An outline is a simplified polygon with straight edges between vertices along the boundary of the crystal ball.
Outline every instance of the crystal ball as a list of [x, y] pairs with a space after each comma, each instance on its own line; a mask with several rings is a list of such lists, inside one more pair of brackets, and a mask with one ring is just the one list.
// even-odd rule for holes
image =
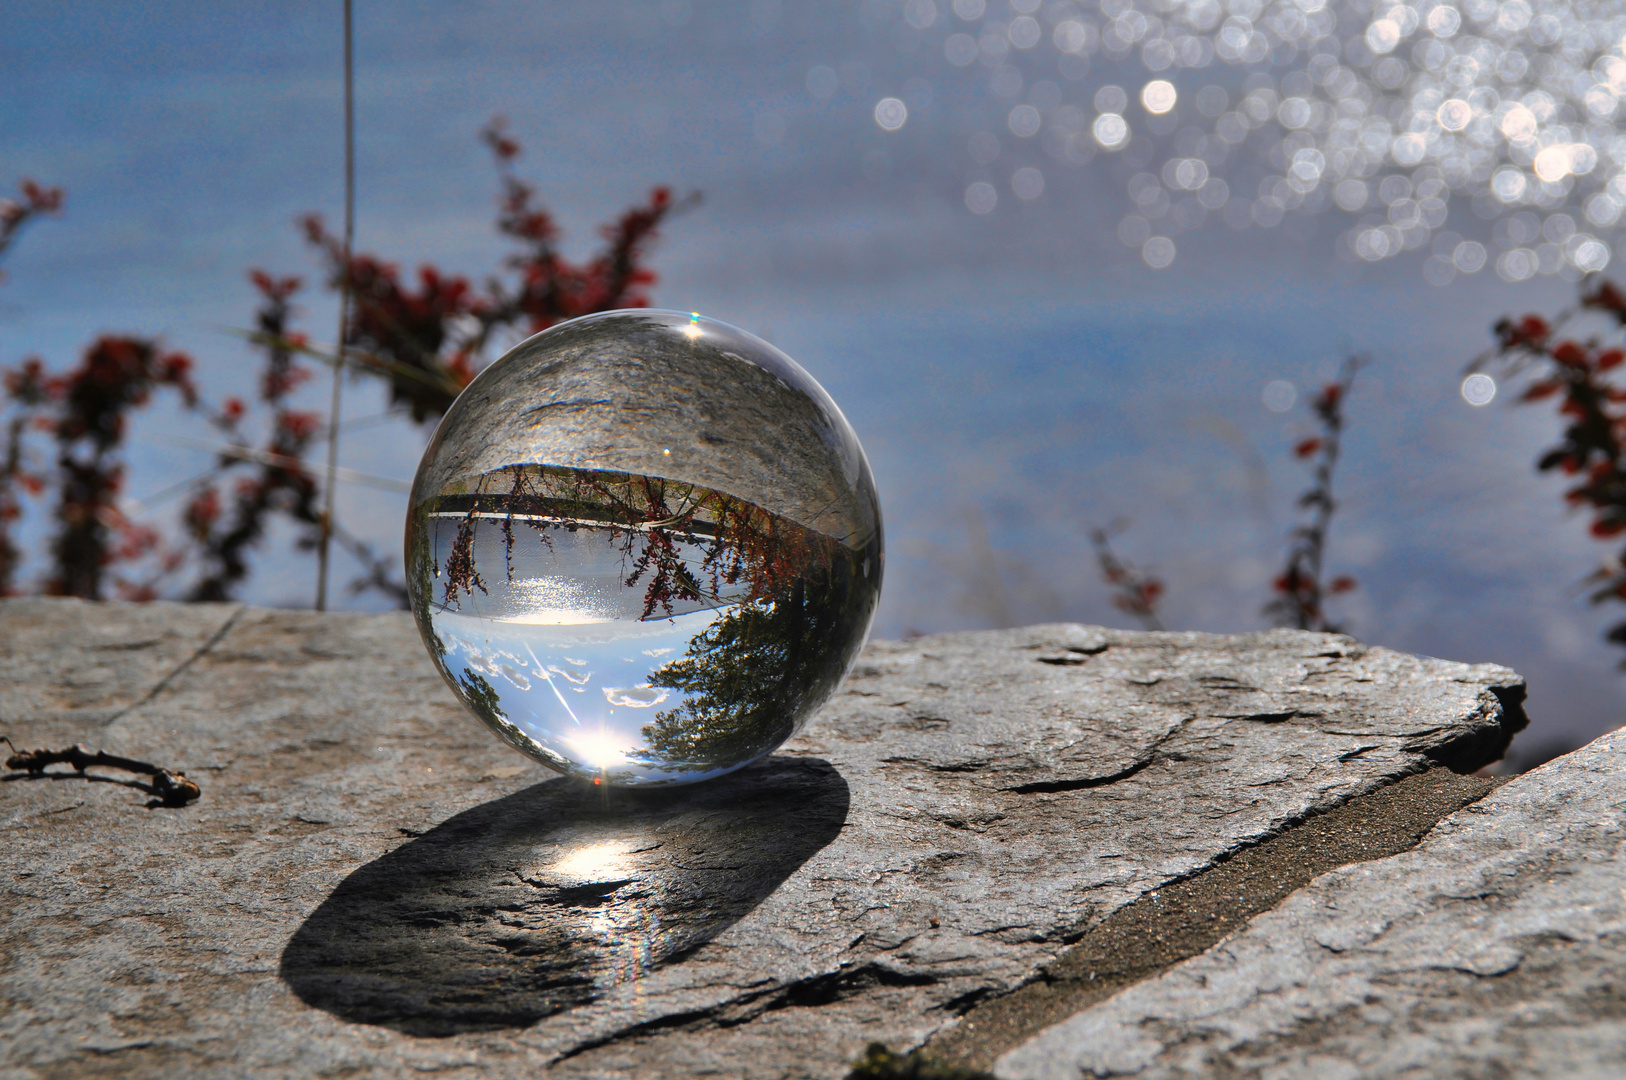
[[410, 606], [435, 664], [465, 706], [504, 741], [553, 769], [607, 785], [677, 784], [716, 777], [764, 757], [798, 732], [838, 685], [864, 643], [879, 598], [883, 569], [882, 519], [870, 466], [852, 428], [827, 392], [786, 354], [747, 332], [696, 314], [639, 309], [608, 312], [559, 324], [517, 345], [476, 377], [448, 410], [423, 456], [411, 491], [405, 549]]

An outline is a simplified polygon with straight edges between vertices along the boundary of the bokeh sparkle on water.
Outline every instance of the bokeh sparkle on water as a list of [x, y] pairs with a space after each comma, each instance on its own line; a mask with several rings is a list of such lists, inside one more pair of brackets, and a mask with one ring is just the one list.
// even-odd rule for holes
[[[1116, 156], [1132, 170], [1117, 236], [1155, 269], [1174, 263], [1177, 236], [1222, 222], [1233, 229], [1274, 229], [1298, 216], [1343, 215], [1337, 252], [1351, 261], [1377, 262], [1418, 251], [1426, 279], [1436, 285], [1489, 268], [1511, 283], [1548, 273], [1573, 277], [1607, 268], [1626, 199], [1626, 136], [1620, 128], [1620, 98], [1626, 94], [1626, 6], [1585, 0], [1435, 0], [1399, 4], [1356, 0], [910, 0], [866, 0], [866, 24], [889, 29], [900, 56], [899, 78], [976, 81], [1008, 110], [998, 130], [977, 130], [966, 147], [973, 165], [963, 200], [972, 214], [991, 214], [1007, 189], [1021, 201], [1041, 197], [1046, 170], [1075, 168]], [[901, 98], [886, 97], [876, 105], [875, 122], [896, 133], [908, 120]], [[820, 65], [807, 78], [815, 98], [834, 94], [834, 69]]]

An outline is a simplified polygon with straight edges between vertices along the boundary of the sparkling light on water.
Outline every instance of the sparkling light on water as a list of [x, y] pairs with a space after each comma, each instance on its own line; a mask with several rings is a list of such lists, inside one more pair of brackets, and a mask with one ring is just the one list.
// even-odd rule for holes
[[[953, 0], [908, 0], [896, 14], [917, 68], [941, 56], [946, 79], [980, 78], [994, 97], [1012, 102], [1006, 125], [1022, 144], [1004, 161], [1010, 170], [1041, 167], [1021, 156], [1036, 151], [1073, 168], [1117, 154], [1130, 163], [1127, 217], [1144, 218], [1163, 239], [1219, 223], [1237, 229], [1272, 229], [1315, 214], [1341, 214], [1340, 255], [1371, 263], [1419, 252], [1427, 279], [1439, 285], [1489, 267], [1509, 282], [1544, 274], [1577, 275], [1606, 268], [1626, 201], [1626, 142], [1619, 99], [1626, 95], [1626, 6], [1615, 0], [1138, 0]], [[1494, 254], [1446, 229], [1450, 217], [1464, 229], [1521, 215], [1535, 220], [1535, 230], [1497, 228]], [[970, 191], [987, 180], [973, 180], [965, 204], [975, 214], [991, 213], [994, 201]], [[1118, 234], [1156, 266], [1137, 224]]]
[[1178, 95], [1175, 86], [1167, 80], [1159, 79], [1147, 83], [1140, 94], [1142, 106], [1152, 115], [1162, 115], [1171, 111], [1176, 104]]
[[992, 212], [998, 204], [998, 192], [990, 183], [979, 181], [971, 184], [966, 190], [965, 201], [967, 207], [973, 214], [984, 215]]
[[1496, 397], [1497, 385], [1490, 376], [1482, 373], [1474, 373], [1465, 378], [1461, 387], [1461, 395], [1468, 404], [1478, 407], [1487, 405]]
[[896, 131], [902, 128], [909, 118], [906, 104], [900, 98], [888, 97], [880, 100], [876, 105], [874, 111], [875, 122], [885, 131]]
[[1268, 410], [1277, 413], [1284, 413], [1293, 407], [1297, 399], [1297, 391], [1293, 384], [1284, 380], [1273, 380], [1266, 385], [1262, 394], [1263, 403]]

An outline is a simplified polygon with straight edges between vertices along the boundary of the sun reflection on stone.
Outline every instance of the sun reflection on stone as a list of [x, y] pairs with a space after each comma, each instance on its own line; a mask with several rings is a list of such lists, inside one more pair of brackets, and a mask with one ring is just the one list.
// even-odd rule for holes
[[553, 868], [556, 873], [578, 879], [595, 879], [605, 875], [617, 873], [622, 870], [623, 845], [612, 843], [597, 843], [580, 848], [563, 857]]

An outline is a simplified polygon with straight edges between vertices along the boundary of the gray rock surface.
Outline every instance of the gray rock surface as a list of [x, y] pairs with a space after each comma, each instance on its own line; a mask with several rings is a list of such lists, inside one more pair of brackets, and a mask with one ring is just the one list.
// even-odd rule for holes
[[330, 615], [204, 606], [123, 607], [35, 600], [0, 603], [0, 728], [22, 747], [82, 742], [189, 772], [204, 796], [186, 809], [146, 809], [142, 793], [110, 783], [17, 778], [0, 787], [0, 1071], [0, 1076], [481, 1074], [839, 1076], [870, 1039], [917, 1046], [981, 998], [1027, 981], [1085, 928], [1140, 896], [1303, 818], [1442, 760], [1470, 766], [1494, 759], [1522, 719], [1522, 684], [1509, 670], [1408, 657], [1336, 637], [1284, 631], [1238, 637], [1129, 633], [1066, 625], [871, 644], [844, 688], [801, 737], [765, 763], [712, 784], [633, 796], [556, 779], [499, 744], [459, 708], [434, 671], [407, 616]]
[[1411, 852], [1330, 872], [1217, 947], [1039, 1034], [998, 1061], [995, 1074], [1008, 1080], [1090, 1076], [1175, 1077], [1620, 1077], [1626, 1067], [1626, 732], [1616, 732], [1517, 779], [1448, 818]]

